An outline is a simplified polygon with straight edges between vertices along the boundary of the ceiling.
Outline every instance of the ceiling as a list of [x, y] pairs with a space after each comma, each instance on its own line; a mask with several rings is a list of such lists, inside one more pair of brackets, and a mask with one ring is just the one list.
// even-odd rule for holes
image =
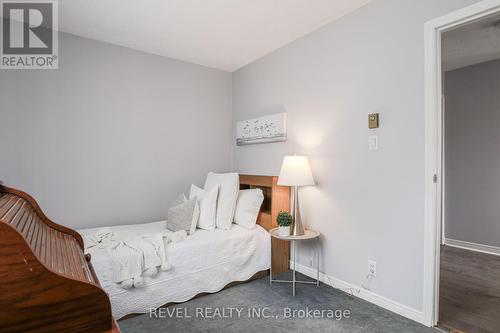
[[447, 71], [456, 69], [496, 59], [500, 59], [500, 15], [494, 15], [444, 33], [442, 40], [442, 47], [443, 69]]
[[231, 72], [309, 33], [321, 26], [353, 11], [373, 0], [147, 0], [143, 1], [131, 0], [73, 0], [60, 2], [59, 30], [80, 36], [131, 48], [163, 56], [174, 58]]

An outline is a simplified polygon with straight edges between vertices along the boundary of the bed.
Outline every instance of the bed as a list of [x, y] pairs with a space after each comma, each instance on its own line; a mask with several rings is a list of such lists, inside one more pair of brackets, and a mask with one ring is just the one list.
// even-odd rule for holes
[[[264, 199], [257, 221], [258, 225], [253, 230], [243, 229], [235, 224], [227, 231], [216, 230], [212, 232], [199, 230], [179, 243], [169, 244], [166, 250], [168, 258], [172, 263], [172, 269], [149, 279], [143, 288], [125, 290], [110, 282], [109, 259], [95, 248], [85, 254], [82, 236], [73, 230], [50, 220], [31, 196], [19, 190], [0, 185], [0, 275], [4, 281], [0, 285], [0, 332], [32, 332], [119, 333], [119, 328], [115, 320], [129, 314], [147, 312], [152, 308], [176, 302], [182, 302], [204, 293], [216, 292], [223, 288], [261, 273], [266, 273], [271, 265], [274, 275], [289, 269], [289, 247], [287, 242], [269, 238], [268, 231], [276, 225], [276, 217], [280, 210], [290, 210], [290, 192], [288, 187], [277, 186], [277, 177], [267, 176], [240, 175], [240, 188], [262, 188]], [[114, 227], [120, 229], [152, 233], [164, 229], [165, 221], [151, 223]], [[93, 230], [82, 230], [83, 235]]]
[[[230, 230], [220, 230], [210, 231], [199, 229], [192, 235], [177, 243], [171, 243], [166, 247], [167, 257], [172, 264], [172, 268], [168, 271], [160, 273], [153, 277], [145, 277], [145, 286], [140, 288], [124, 289], [111, 280], [111, 260], [104, 249], [94, 247], [87, 250], [91, 255], [93, 265], [102, 286], [109, 296], [111, 302], [113, 314], [117, 319], [129, 314], [149, 312], [151, 308], [156, 308], [171, 302], [184, 302], [201, 293], [210, 292], [217, 292], [233, 281], [244, 281], [249, 279], [258, 272], [269, 269], [270, 263], [271, 240], [268, 232], [259, 225], [250, 230], [233, 224]], [[159, 222], [112, 227], [113, 231], [125, 231], [141, 233], [156, 233], [165, 230], [166, 221]], [[79, 231], [85, 237], [88, 233], [92, 233], [97, 229], [88, 229]]]
[[[277, 177], [263, 176], [251, 176], [241, 175], [240, 180], [241, 189], [258, 187], [263, 190], [265, 198], [255, 227], [249, 230], [235, 224], [228, 230], [209, 231], [200, 229], [180, 242], [169, 244], [166, 248], [167, 258], [172, 264], [172, 269], [158, 274], [153, 277], [145, 277], [145, 286], [140, 288], [124, 289], [111, 280], [111, 260], [104, 249], [93, 247], [88, 249], [93, 265], [102, 287], [108, 294], [111, 302], [114, 318], [119, 319], [132, 314], [146, 313], [153, 309], [172, 303], [184, 302], [200, 294], [217, 292], [233, 282], [247, 281], [259, 273], [265, 272], [271, 267], [271, 245], [275, 251], [273, 267], [273, 272], [285, 271], [288, 267], [288, 244], [276, 242], [272, 243], [268, 230], [274, 226], [274, 215], [289, 208], [289, 188], [276, 186]], [[166, 221], [111, 227], [113, 231], [123, 231], [152, 234], [165, 231]], [[99, 229], [95, 228], [78, 231], [85, 238]]]

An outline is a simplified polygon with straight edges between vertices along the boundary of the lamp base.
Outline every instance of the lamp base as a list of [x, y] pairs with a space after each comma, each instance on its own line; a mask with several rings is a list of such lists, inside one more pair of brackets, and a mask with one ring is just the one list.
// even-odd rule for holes
[[293, 190], [294, 194], [293, 207], [293, 222], [291, 234], [293, 236], [301, 236], [305, 235], [305, 234], [301, 219], [299, 206], [298, 199], [298, 187], [294, 185]]

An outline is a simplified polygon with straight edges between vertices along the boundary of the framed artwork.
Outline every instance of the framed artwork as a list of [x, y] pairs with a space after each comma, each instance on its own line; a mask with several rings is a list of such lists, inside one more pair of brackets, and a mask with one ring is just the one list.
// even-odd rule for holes
[[236, 143], [238, 146], [243, 145], [286, 141], [287, 137], [286, 122], [286, 113], [276, 114], [237, 122], [236, 135]]

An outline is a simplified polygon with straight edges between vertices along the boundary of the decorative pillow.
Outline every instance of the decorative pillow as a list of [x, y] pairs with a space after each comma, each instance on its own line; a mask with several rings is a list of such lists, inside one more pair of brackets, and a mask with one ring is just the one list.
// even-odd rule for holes
[[206, 191], [194, 185], [191, 185], [189, 199], [197, 198], [199, 206], [200, 212], [197, 226], [202, 229], [210, 230], [214, 230], [216, 225], [216, 217], [217, 199], [219, 191], [219, 187], [217, 186], [208, 191]]
[[261, 189], [250, 189], [246, 190], [240, 190], [237, 201], [234, 219], [235, 223], [248, 229], [251, 229], [255, 226], [257, 219], [264, 197], [263, 193]]
[[185, 203], [187, 201], [188, 201], [184, 193], [183, 193], [179, 195], [174, 201], [171, 206], [175, 206]]
[[[183, 230], [190, 234], [194, 233], [196, 228], [200, 212], [196, 197], [188, 201], [183, 194], [182, 196], [175, 201], [175, 205], [169, 209], [167, 216], [167, 229], [174, 232], [178, 231]], [[184, 201], [183, 202], [179, 204], [180, 201]]]
[[209, 190], [219, 185], [219, 193], [217, 205], [216, 220], [216, 227], [222, 229], [230, 229], [233, 220], [239, 188], [239, 175], [236, 173], [230, 173], [220, 174], [209, 172], [206, 179], [204, 187], [205, 190]]

